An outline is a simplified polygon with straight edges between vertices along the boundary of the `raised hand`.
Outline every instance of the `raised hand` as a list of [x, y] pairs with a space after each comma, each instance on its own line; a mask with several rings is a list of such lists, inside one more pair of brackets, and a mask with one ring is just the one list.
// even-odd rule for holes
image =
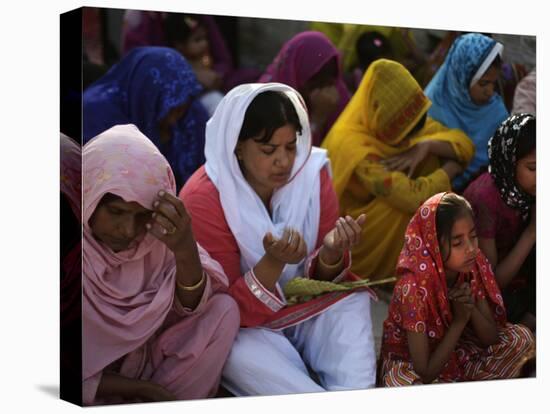
[[289, 264], [296, 264], [303, 260], [307, 253], [307, 247], [305, 242], [299, 232], [286, 227], [281, 238], [277, 239], [269, 232], [263, 237], [263, 245], [266, 252], [272, 258], [282, 263]]
[[153, 204], [153, 210], [151, 222], [147, 224], [148, 231], [165, 244], [176, 256], [179, 251], [188, 247], [190, 243], [194, 243], [194, 239], [191, 227], [191, 220], [184, 206], [182, 201], [178, 198], [164, 191], [160, 191], [158, 199]]
[[335, 252], [340, 255], [349, 249], [350, 249], [360, 241], [362, 228], [366, 218], [365, 214], [361, 214], [355, 221], [351, 216], [339, 217], [335, 226], [325, 237], [323, 241], [323, 246], [331, 252]]

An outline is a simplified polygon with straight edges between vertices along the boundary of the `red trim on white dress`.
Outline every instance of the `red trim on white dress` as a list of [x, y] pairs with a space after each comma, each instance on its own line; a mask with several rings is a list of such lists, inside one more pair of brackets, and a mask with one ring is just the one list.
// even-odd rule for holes
[[276, 312], [283, 308], [286, 304], [263, 286], [258, 280], [255, 275], [253, 269], [250, 269], [244, 276], [245, 282], [247, 286], [255, 297], [258, 299], [270, 309], [274, 312]]

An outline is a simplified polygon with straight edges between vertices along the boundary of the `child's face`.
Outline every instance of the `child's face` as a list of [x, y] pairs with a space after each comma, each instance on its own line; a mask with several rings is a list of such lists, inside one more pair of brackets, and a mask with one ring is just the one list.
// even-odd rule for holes
[[468, 214], [456, 220], [453, 226], [451, 234], [450, 251], [450, 256], [448, 251], [449, 247], [448, 241], [444, 240], [442, 247], [442, 257], [449, 257], [444, 264], [445, 269], [448, 271], [463, 273], [473, 270], [475, 264], [475, 260], [478, 252], [478, 241], [474, 222], [471, 216]]
[[484, 105], [488, 103], [488, 102], [495, 92], [496, 83], [498, 79], [499, 74], [499, 70], [495, 66], [491, 66], [479, 80], [475, 84], [470, 87], [470, 96], [473, 102], [478, 105]]
[[533, 196], [536, 196], [536, 151], [534, 150], [526, 156], [517, 161], [516, 168], [516, 182], [519, 187], [525, 192]]

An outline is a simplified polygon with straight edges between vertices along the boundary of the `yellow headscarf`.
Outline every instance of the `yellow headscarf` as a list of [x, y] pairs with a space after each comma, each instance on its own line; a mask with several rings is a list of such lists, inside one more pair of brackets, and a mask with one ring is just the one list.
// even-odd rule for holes
[[[334, 183], [337, 194], [341, 196], [356, 166], [364, 159], [381, 160], [402, 153], [421, 141], [437, 139], [451, 143], [459, 159], [465, 161], [470, 159], [473, 154], [473, 147], [465, 135], [456, 130], [449, 134], [439, 128], [437, 122], [428, 118], [423, 128], [413, 138], [405, 140], [407, 136], [428, 110], [432, 102], [425, 95], [417, 82], [404, 66], [394, 61], [381, 59], [372, 63], [365, 74], [358, 89], [330, 131], [322, 145], [328, 152], [333, 169]], [[465, 138], [457, 140], [457, 133]]]

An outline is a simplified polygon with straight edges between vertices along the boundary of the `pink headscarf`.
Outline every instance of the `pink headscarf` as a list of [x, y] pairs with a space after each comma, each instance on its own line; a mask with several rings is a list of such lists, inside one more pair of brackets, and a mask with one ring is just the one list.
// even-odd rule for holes
[[160, 189], [175, 195], [175, 180], [169, 164], [154, 145], [133, 125], [117, 125], [100, 134], [88, 142], [83, 149], [83, 341], [83, 380], [92, 377], [114, 361], [142, 345], [161, 325], [172, 306], [175, 290], [175, 259], [173, 253], [160, 241], [148, 233], [132, 248], [116, 253], [93, 237], [88, 222], [99, 202], [106, 193], [113, 193], [128, 202], [134, 201], [150, 210]]
[[342, 73], [340, 52], [323, 33], [315, 31], [306, 31], [298, 34], [284, 44], [281, 50], [258, 81], [262, 83], [277, 82], [285, 84], [297, 90], [301, 90], [305, 83], [320, 71], [322, 67], [332, 59], [336, 57], [337, 65], [336, 87], [340, 95], [340, 102], [337, 110], [330, 116], [325, 129], [319, 137], [313, 137], [313, 144], [318, 146], [328, 131], [350, 99], [350, 94], [345, 84]]

